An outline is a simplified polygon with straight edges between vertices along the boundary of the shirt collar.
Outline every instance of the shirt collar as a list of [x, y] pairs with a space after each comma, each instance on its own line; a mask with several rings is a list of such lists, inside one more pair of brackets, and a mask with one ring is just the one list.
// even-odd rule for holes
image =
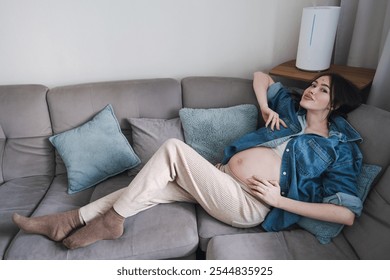
[[[336, 136], [340, 142], [353, 142], [355, 141], [362, 142], [363, 140], [359, 133], [350, 125], [346, 119], [340, 116], [334, 116], [330, 118], [329, 137]], [[302, 120], [306, 118], [306, 110], [302, 108], [300, 108], [298, 112], [298, 116], [302, 116], [297, 118], [300, 119], [300, 123], [302, 126]]]
[[353, 142], [355, 141], [362, 142], [362, 138], [358, 132], [348, 123], [346, 119], [340, 116], [333, 116], [335, 117], [331, 117], [330, 122], [329, 135], [330, 137], [335, 136], [340, 140], [338, 141], [347, 142]]

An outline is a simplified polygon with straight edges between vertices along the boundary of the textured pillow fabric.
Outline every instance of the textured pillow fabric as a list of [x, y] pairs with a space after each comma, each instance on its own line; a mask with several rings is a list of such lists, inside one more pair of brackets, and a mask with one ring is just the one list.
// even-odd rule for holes
[[112, 106], [108, 105], [91, 120], [78, 127], [48, 138], [55, 147], [63, 160], [67, 170], [68, 180], [68, 193], [71, 194], [87, 189], [108, 178], [136, 166], [140, 163], [140, 159], [135, 153], [125, 137], [122, 133], [117, 120], [114, 114]]
[[1, 185], [4, 181], [3, 176], [3, 169], [2, 165], [3, 161], [3, 156], [5, 145], [6, 138], [1, 126], [0, 124], [0, 183]]
[[198, 109], [184, 108], [179, 111], [179, 115], [184, 129], [184, 136], [186, 143], [196, 150], [201, 155], [213, 164], [219, 163], [223, 158], [223, 149], [232, 142], [245, 134], [254, 131], [257, 127], [258, 113], [257, 106], [250, 104], [245, 104], [226, 108]]
[[163, 119], [141, 118], [130, 118], [129, 121], [132, 128], [132, 140], [135, 153], [139, 156], [141, 163], [136, 168], [129, 170], [128, 174], [132, 176], [136, 175], [139, 171], [165, 141], [171, 138], [175, 138], [180, 140], [184, 140], [183, 132], [181, 126], [180, 118], [168, 119], [170, 120]]
[[[344, 225], [335, 223], [328, 222], [302, 217], [298, 223], [298, 225], [315, 235], [319, 242], [323, 244], [327, 244], [342, 231]], [[359, 198], [364, 202], [370, 189], [372, 183], [381, 170], [381, 167], [375, 165], [363, 164], [361, 173], [358, 178], [357, 185], [357, 193]]]

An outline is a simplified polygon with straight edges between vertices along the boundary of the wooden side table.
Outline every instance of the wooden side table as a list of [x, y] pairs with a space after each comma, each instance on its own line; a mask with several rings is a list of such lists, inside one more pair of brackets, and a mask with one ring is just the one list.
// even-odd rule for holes
[[[368, 93], [375, 74], [375, 69], [371, 69], [358, 67], [354, 67], [341, 65], [335, 65], [333, 63], [328, 71], [334, 72], [341, 75], [350, 81], [361, 91], [364, 102], [367, 99]], [[309, 82], [311, 81], [322, 72], [312, 72], [300, 70], [295, 66], [295, 60], [292, 60], [281, 64], [273, 68], [268, 74], [298, 81]]]

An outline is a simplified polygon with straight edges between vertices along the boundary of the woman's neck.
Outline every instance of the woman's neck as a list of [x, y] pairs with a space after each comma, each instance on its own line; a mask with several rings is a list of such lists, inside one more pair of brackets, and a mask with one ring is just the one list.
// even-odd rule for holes
[[306, 116], [306, 124], [305, 133], [312, 133], [327, 137], [329, 136], [328, 119], [328, 118], [323, 116], [322, 114], [318, 115], [319, 114], [313, 114], [308, 112]]

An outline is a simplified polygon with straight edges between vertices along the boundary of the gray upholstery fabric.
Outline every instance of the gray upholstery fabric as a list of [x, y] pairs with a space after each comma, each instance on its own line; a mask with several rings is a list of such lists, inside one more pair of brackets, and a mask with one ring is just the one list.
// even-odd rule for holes
[[182, 128], [180, 118], [166, 119], [142, 118], [130, 118], [129, 121], [132, 128], [132, 145], [135, 152], [142, 162], [135, 168], [129, 170], [128, 174], [131, 176], [135, 176], [165, 141], [171, 138], [175, 138], [184, 141], [183, 129]]
[[13, 213], [16, 212], [27, 216], [31, 215], [44, 196], [52, 181], [52, 176], [34, 176], [24, 178], [14, 179], [6, 182], [0, 186], [0, 256], [3, 256], [11, 241], [18, 232], [19, 230], [17, 226], [13, 224], [11, 218]]
[[360, 259], [390, 259], [390, 192], [390, 170], [388, 167], [385, 173], [379, 182], [371, 192], [365, 202], [362, 215], [356, 220], [354, 226], [344, 229], [344, 234], [353, 247]]
[[375, 107], [364, 104], [349, 114], [348, 120], [355, 129], [361, 134], [363, 141], [360, 145], [360, 147], [364, 157], [363, 162], [371, 164], [382, 166], [384, 170], [390, 163], [390, 151], [389, 147], [390, 131], [388, 128], [390, 127], [390, 112], [379, 109]]
[[390, 135], [390, 112], [382, 110], [372, 106], [363, 105], [349, 115], [349, 121], [359, 132], [363, 138], [363, 142], [360, 146], [364, 157], [364, 162], [379, 165], [383, 167], [383, 174], [386, 169], [386, 171], [383, 177], [378, 176], [377, 185], [374, 181], [373, 187], [364, 204], [363, 212], [361, 216], [355, 220], [355, 224], [351, 227], [345, 227], [344, 233], [348, 241], [354, 248], [360, 258], [365, 259], [390, 259], [390, 241], [388, 237], [390, 234], [390, 190], [389, 186], [390, 182], [390, 172], [388, 168], [390, 161], [390, 147], [389, 143]]
[[4, 181], [12, 180], [16, 178], [41, 175], [53, 175], [54, 166], [53, 157], [54, 150], [47, 139], [52, 133], [50, 119], [46, 101], [47, 88], [39, 85], [22, 85], [18, 86], [0, 86], [0, 124], [7, 139], [3, 157], [3, 173]]
[[87, 84], [59, 87], [51, 89], [48, 95], [48, 104], [50, 109], [53, 125], [54, 134], [70, 129], [87, 121], [104, 107], [108, 104], [112, 104], [117, 118], [120, 123], [122, 129], [130, 129], [130, 125], [127, 120], [132, 117], [162, 118], [166, 119], [178, 117], [178, 112], [182, 105], [180, 85], [178, 81], [173, 79], [154, 79], [149, 80], [141, 80], [110, 82]]
[[0, 86], [0, 202], [0, 253], [2, 257], [18, 230], [11, 220], [12, 213], [16, 211], [25, 215], [30, 215], [38, 205], [50, 185], [54, 171], [54, 151], [47, 139], [52, 133], [50, 119], [46, 101], [47, 87], [40, 85], [13, 85], [9, 86]]
[[319, 243], [317, 239], [309, 233], [303, 230], [294, 230], [290, 231], [272, 232], [218, 236], [214, 237], [209, 243], [207, 250], [207, 254], [206, 258], [212, 260], [218, 259], [222, 260], [235, 259], [275, 260], [295, 259], [308, 260], [333, 259], [355, 259], [357, 258], [353, 251], [348, 245], [343, 236], [339, 235], [333, 242], [325, 245]]
[[183, 107], [194, 108], [223, 108], [243, 104], [253, 104], [259, 106], [253, 90], [252, 81], [250, 80], [236, 78], [214, 77], [189, 77], [182, 80], [183, 98]]
[[219, 221], [212, 217], [201, 207], [197, 206], [196, 208], [197, 212], [198, 226], [199, 242], [199, 246], [202, 251], [206, 253], [208, 243], [213, 236], [226, 235], [238, 234], [249, 233], [259, 233], [264, 231], [260, 226], [249, 228], [237, 228]]

